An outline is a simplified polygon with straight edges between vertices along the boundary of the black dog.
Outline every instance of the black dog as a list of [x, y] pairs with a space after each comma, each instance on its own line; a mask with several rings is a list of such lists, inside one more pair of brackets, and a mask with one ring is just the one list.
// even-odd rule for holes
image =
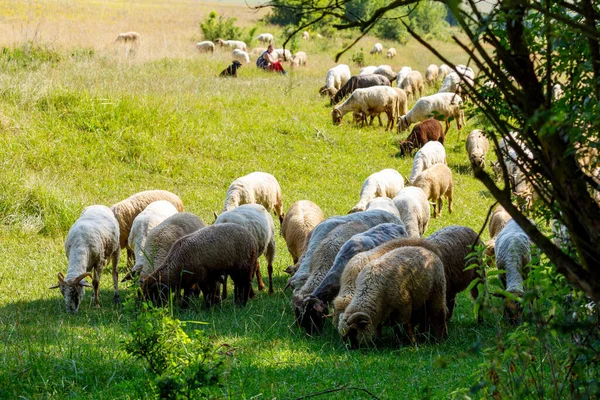
[[219, 77], [225, 77], [229, 76], [238, 78], [237, 77], [237, 69], [242, 67], [242, 65], [239, 61], [235, 60], [233, 63], [220, 73]]

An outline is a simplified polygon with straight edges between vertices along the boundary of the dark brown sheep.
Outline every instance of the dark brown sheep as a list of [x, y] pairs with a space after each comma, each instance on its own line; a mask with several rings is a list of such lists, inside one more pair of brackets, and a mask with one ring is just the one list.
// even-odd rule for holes
[[445, 136], [444, 134], [442, 124], [437, 120], [433, 118], [422, 121], [421, 123], [414, 126], [412, 131], [406, 140], [400, 143], [400, 155], [411, 154], [413, 150], [420, 149], [425, 144], [430, 141], [438, 141], [443, 145]]
[[389, 79], [384, 76], [376, 74], [368, 74], [366, 75], [360, 75], [352, 76], [334, 95], [331, 100], [332, 105], [339, 103], [343, 98], [353, 93], [356, 89], [360, 88], [364, 88], [376, 86], [391, 86]]

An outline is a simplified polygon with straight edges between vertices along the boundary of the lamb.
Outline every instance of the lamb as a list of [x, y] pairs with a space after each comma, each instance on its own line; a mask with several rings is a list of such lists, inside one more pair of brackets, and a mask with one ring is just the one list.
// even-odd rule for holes
[[392, 47], [393, 48], [389, 48], [386, 55], [386, 58], [392, 59], [393, 58], [397, 55], [397, 53], [396, 49]]
[[307, 40], [311, 39], [310, 38], [310, 35], [308, 31], [304, 31], [302, 34], [302, 39]]
[[393, 200], [387, 197], [378, 197], [368, 202], [365, 208], [365, 211], [370, 210], [382, 210], [387, 211], [399, 217], [400, 217], [399, 212], [394, 203]]
[[407, 75], [403, 81], [400, 86], [406, 93], [408, 97], [413, 96], [415, 99], [418, 91], [420, 97], [422, 96], [423, 88], [423, 81], [421, 73], [417, 71], [410, 71]]
[[204, 41], [196, 43], [196, 49], [201, 53], [208, 53], [206, 52], [214, 53], [215, 49], [215, 44], [211, 41]]
[[294, 67], [302, 66], [306, 66], [307, 58], [307, 56], [305, 52], [300, 51], [295, 54], [291, 61], [291, 66]]
[[364, 211], [368, 202], [378, 197], [387, 197], [392, 199], [396, 196], [398, 192], [404, 188], [404, 179], [400, 173], [394, 169], [384, 169], [384, 170], [371, 174], [364, 182], [361, 189], [360, 200], [350, 211], [350, 213], [361, 211]]
[[380, 65], [375, 69], [373, 73], [376, 74], [384, 76], [391, 82], [392, 82], [396, 79], [397, 75], [397, 73], [393, 71], [391, 67], [388, 65]]
[[385, 77], [381, 75], [375, 74], [371, 74], [369, 75], [359, 75], [350, 77], [348, 81], [339, 89], [332, 98], [331, 104], [335, 104], [339, 103], [342, 99], [348, 95], [352, 94], [356, 89], [363, 88], [367, 88], [375, 86], [391, 86], [390, 81]]
[[128, 247], [128, 240], [132, 224], [137, 215], [145, 209], [151, 202], [162, 200], [166, 200], [172, 203], [177, 209], [180, 212], [184, 211], [183, 203], [178, 196], [168, 191], [162, 190], [150, 190], [137, 193], [111, 206], [111, 209], [119, 223], [120, 231], [120, 249], [127, 248], [127, 267], [131, 269], [134, 259], [133, 249]]
[[437, 80], [439, 73], [439, 69], [437, 65], [433, 64], [429, 65], [431, 66], [428, 66], [425, 72], [425, 79], [427, 84], [431, 86], [434, 85]]
[[306, 245], [308, 235], [320, 222], [324, 220], [324, 214], [318, 205], [308, 200], [303, 200], [293, 203], [286, 214], [281, 225], [281, 234], [286, 243], [295, 265], [304, 252]]
[[233, 50], [234, 49], [238, 49], [246, 52], [249, 50], [248, 49], [246, 45], [243, 41], [231, 40], [224, 40], [219, 38], [215, 40], [215, 45], [217, 45], [222, 48], [223, 47], [227, 47]]
[[243, 204], [260, 204], [266, 208], [269, 212], [273, 212], [278, 216], [281, 223], [284, 216], [283, 211], [282, 193], [280, 185], [274, 176], [268, 173], [262, 172], [254, 172], [237, 179], [228, 187], [223, 211], [228, 211]]
[[140, 264], [142, 259], [146, 258], [144, 251], [145, 242], [150, 231], [166, 219], [174, 214], [178, 213], [178, 210], [169, 201], [163, 200], [159, 200], [151, 203], [134, 219], [128, 240], [128, 248], [133, 249], [134, 253], [135, 263]]
[[397, 87], [401, 87], [402, 84], [404, 80], [412, 70], [412, 68], [407, 66], [405, 66], [401, 68], [397, 75], [396, 80]]
[[250, 63], [250, 58], [249, 54], [245, 51], [238, 49], [234, 49], [232, 53], [233, 59], [247, 64]]
[[335, 95], [340, 88], [350, 79], [351, 75], [348, 65], [344, 64], [340, 64], [335, 67], [331, 68], [328, 72], [326, 76], [326, 85], [320, 88], [319, 93], [323, 96], [328, 94], [331, 99]]
[[411, 174], [407, 181], [411, 184], [413, 184], [418, 175], [425, 170], [438, 163], [446, 164], [446, 153], [443, 144], [437, 141], [429, 141], [417, 152], [414, 158]]
[[461, 108], [463, 103], [461, 97], [453, 93], [438, 93], [436, 94], [420, 98], [413, 107], [406, 115], [399, 117], [398, 124], [398, 128], [399, 132], [406, 130], [414, 123], [433, 117], [436, 119], [446, 121], [446, 132], [448, 131], [450, 123], [449, 119], [453, 117], [456, 121], [457, 127], [460, 131], [464, 123], [464, 114]]
[[172, 215], [163, 221], [149, 232], [144, 245], [143, 252], [143, 257], [136, 258], [136, 262], [130, 273], [123, 278], [123, 281], [132, 279], [138, 272], [141, 280], [143, 280], [155, 270], [155, 268], [163, 263], [170, 249], [174, 242], [182, 237], [205, 227], [205, 225], [201, 218], [189, 212], [180, 212]]
[[423, 121], [415, 125], [406, 140], [400, 143], [400, 155], [410, 154], [415, 149], [420, 149], [422, 146], [431, 141], [437, 141], [443, 144], [445, 136], [441, 123], [435, 119], [431, 118]]
[[442, 215], [442, 211], [443, 201], [442, 197], [446, 197], [448, 201], [448, 207], [449, 213], [452, 213], [453, 189], [452, 171], [444, 164], [435, 164], [418, 175], [414, 181], [414, 186], [419, 187], [423, 190], [428, 199], [433, 203], [433, 214], [434, 218]]
[[[339, 225], [349, 222], [356, 221], [366, 224], [368, 229], [382, 223], [401, 223], [400, 219], [387, 211], [379, 210], [370, 210], [368, 211], [354, 213], [343, 216], [333, 217], [325, 220], [316, 226], [307, 242], [306, 249], [303, 256], [300, 260], [300, 265], [296, 272], [290, 279], [288, 283], [293, 289], [300, 289], [307, 279], [313, 269], [312, 264], [318, 265], [320, 261], [312, 259], [316, 249], [324, 238], [335, 228]], [[331, 259], [333, 260], [335, 253]]]
[[[242, 226], [252, 233], [256, 240], [258, 248], [256, 272], [259, 290], [263, 291], [265, 286], [262, 280], [258, 259], [262, 254], [266, 257], [269, 281], [269, 294], [274, 293], [272, 281], [273, 269], [273, 263], [276, 251], [273, 219], [267, 210], [261, 204], [245, 204], [219, 215], [214, 224], [233, 223]], [[226, 281], [225, 279], [223, 290], [223, 298], [226, 298]]]
[[413, 238], [418, 238], [422, 236], [426, 230], [430, 219], [430, 208], [427, 196], [420, 187], [409, 186], [403, 189], [394, 197], [393, 201], [399, 213], [401, 219], [405, 225], [408, 237]]
[[270, 44], [274, 42], [274, 38], [272, 34], [268, 33], [261, 33], [263, 34], [259, 34], [256, 39], [258, 42], [263, 43], [266, 45]]
[[367, 66], [365, 67], [364, 67], [360, 70], [358, 75], [370, 75], [375, 73], [375, 70], [378, 68], [375, 66]]
[[373, 47], [371, 51], [370, 50], [370, 54], [377, 54], [381, 55], [383, 51], [383, 47], [381, 43], [376, 43]]
[[403, 89], [397, 87], [393, 88], [398, 94], [398, 109], [397, 114], [400, 115], [405, 115], [408, 111], [408, 102], [406, 93]]
[[235, 284], [234, 295], [235, 303], [242, 306], [246, 304], [252, 290], [251, 283], [257, 261], [258, 253], [257, 243], [253, 235], [245, 228], [237, 224], [225, 223], [203, 228], [176, 241], [171, 248], [164, 262], [150, 275], [141, 282], [142, 294], [156, 304], [167, 304], [170, 290], [179, 298], [180, 289], [184, 289], [184, 300], [195, 293], [194, 287], [198, 285], [204, 296], [205, 306], [209, 307], [220, 302], [218, 287], [219, 281], [224, 274], [230, 275]]
[[444, 80], [447, 75], [452, 72], [452, 70], [448, 65], [444, 64], [441, 64], [439, 68], [438, 79], [443, 80]]
[[[398, 106], [398, 95], [396, 91], [388, 86], [378, 86], [361, 89], [356, 89], [346, 101], [332, 110], [332, 117], [334, 125], [339, 125], [344, 115], [349, 112], [362, 113], [365, 117], [373, 114], [376, 115], [383, 112], [387, 115], [388, 121], [386, 125], [386, 130], [392, 129], [394, 122], [394, 116], [397, 112]], [[336, 95], [336, 97], [344, 89], [342, 88]], [[386, 79], [384, 76], [380, 78]]]
[[[99, 292], [99, 282], [102, 271], [108, 260], [112, 260], [112, 270], [114, 289], [114, 299], [115, 303], [119, 301], [118, 286], [118, 264], [120, 255], [119, 238], [119, 223], [109, 208], [102, 205], [93, 205], [84, 209], [80, 216], [70, 229], [65, 242], [65, 252], [69, 262], [66, 276], [59, 272], [57, 285], [51, 287], [51, 289], [59, 288], [65, 299], [67, 312], [76, 313], [79, 307], [84, 294], [84, 287], [93, 287], [93, 297], [96, 307], [100, 307]], [[82, 279], [91, 277], [93, 272], [92, 285]]]
[[356, 281], [356, 294], [339, 320], [338, 331], [343, 340], [348, 340], [353, 348], [357, 348], [360, 342], [370, 342], [384, 323], [403, 323], [410, 341], [415, 344], [416, 339], [413, 329], [413, 320], [426, 310], [436, 339], [441, 340], [447, 336], [446, 321], [447, 315], [445, 298], [446, 294], [444, 267], [442, 262], [435, 252], [424, 247], [406, 246], [389, 252], [377, 260], [367, 265], [359, 274]]
[[407, 234], [403, 224], [387, 223], [378, 225], [362, 233], [352, 236], [341, 248], [334, 259], [333, 264], [327, 273], [320, 285], [314, 290], [310, 296], [304, 298], [299, 306], [301, 317], [300, 325], [304, 327], [309, 334], [322, 332], [324, 319], [324, 315], [327, 311], [327, 304], [332, 301], [338, 294], [340, 287], [340, 279], [347, 264], [355, 255], [372, 249], [387, 241], [398, 238], [406, 237]]
[[485, 168], [485, 159], [487, 152], [489, 148], [489, 142], [482, 130], [477, 129], [472, 131], [471, 131], [466, 140], [466, 150], [469, 157], [470, 162], [473, 167], [481, 168], [481, 169]]

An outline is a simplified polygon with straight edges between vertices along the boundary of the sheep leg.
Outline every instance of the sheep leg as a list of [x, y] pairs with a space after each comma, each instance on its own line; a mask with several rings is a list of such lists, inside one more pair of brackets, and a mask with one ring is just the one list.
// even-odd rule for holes
[[133, 250], [128, 247], [126, 248], [127, 256], [127, 261], [126, 265], [128, 270], [131, 271], [132, 267], [133, 267], [135, 258]]
[[438, 291], [434, 291], [431, 297], [425, 304], [429, 314], [430, 324], [432, 328], [434, 337], [438, 340], [444, 340], [447, 336], [447, 328], [446, 323], [447, 319], [445, 295]]
[[441, 218], [442, 214], [443, 200], [442, 196], [440, 196], [437, 201], [438, 214]]
[[270, 294], [274, 293], [272, 280], [273, 270], [273, 263], [275, 255], [275, 243], [274, 239], [272, 240], [271, 240], [267, 248], [266, 255], [268, 266], [269, 289], [268, 293]]
[[450, 122], [446, 119], [445, 121], [446, 125], [446, 130], [445, 128], [444, 136], [446, 135], [448, 131], [450, 126]]
[[262, 278], [260, 270], [260, 264], [258, 260], [256, 261], [255, 272], [258, 283], [258, 287], [259, 291], [264, 291], [265, 286], [263, 281]]
[[449, 189], [446, 194], [446, 197], [448, 201], [448, 210], [451, 215], [453, 209], [452, 204], [453, 198], [453, 194], [451, 189]]
[[99, 287], [100, 277], [103, 265], [102, 264], [104, 263], [100, 263], [93, 271], [92, 283], [93, 289], [93, 298], [95, 306], [96, 307], [101, 307], [101, 305], [99, 299]]
[[223, 300], [227, 298], [228, 295], [227, 290], [227, 280], [228, 276], [226, 273], [223, 277], [223, 280], [222, 285], [223, 283], [222, 293], [221, 297]]
[[118, 250], [113, 253], [111, 257], [112, 259], [112, 276], [113, 280], [114, 292], [113, 303], [118, 304], [120, 300], [120, 297], [118, 291], [118, 266], [120, 255], [120, 250]]
[[383, 127], [383, 124], [382, 123], [380, 114], [377, 114], [377, 116], [379, 123], [380, 127]]

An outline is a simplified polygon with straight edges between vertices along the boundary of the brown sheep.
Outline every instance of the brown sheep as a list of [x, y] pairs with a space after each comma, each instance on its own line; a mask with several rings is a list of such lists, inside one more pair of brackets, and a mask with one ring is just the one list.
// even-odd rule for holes
[[400, 155], [411, 154], [413, 150], [422, 148], [421, 147], [429, 141], [437, 141], [443, 144], [445, 136], [441, 122], [433, 118], [429, 118], [414, 126], [409, 136], [404, 141], [400, 143]]
[[304, 252], [306, 245], [306, 241], [309, 234], [320, 222], [324, 220], [324, 214], [318, 205], [308, 200], [302, 200], [296, 202], [290, 207], [281, 224], [281, 235], [286, 242], [289, 251], [295, 265]]
[[444, 164], [434, 164], [433, 166], [420, 173], [413, 182], [414, 186], [419, 187], [423, 190], [427, 197], [433, 204], [433, 214], [434, 218], [442, 214], [443, 201], [442, 197], [446, 197], [448, 201], [448, 209], [449, 213], [452, 213], [453, 189], [452, 171]]

